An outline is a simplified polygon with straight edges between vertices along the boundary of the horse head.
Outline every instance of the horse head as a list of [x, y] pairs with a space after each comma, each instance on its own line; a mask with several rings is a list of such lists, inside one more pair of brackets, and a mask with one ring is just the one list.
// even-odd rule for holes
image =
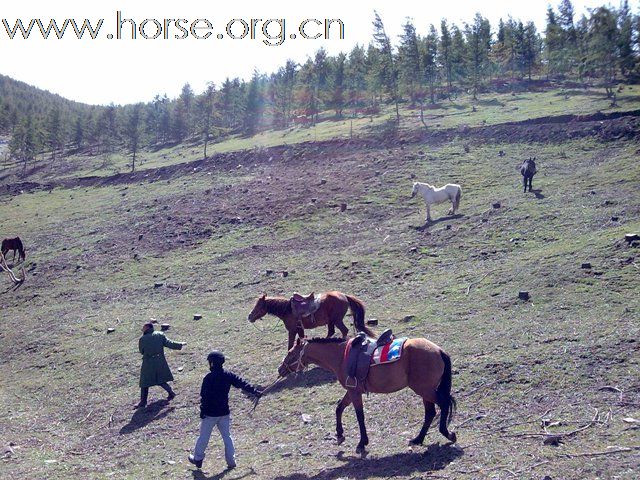
[[414, 182], [413, 185], [412, 191], [411, 198], [414, 198], [418, 190], [419, 186], [418, 182]]
[[304, 362], [304, 355], [307, 342], [308, 341], [297, 338], [296, 342], [286, 355], [278, 369], [278, 372], [281, 377], [285, 377], [291, 373], [296, 373], [302, 371], [307, 366]]
[[254, 307], [248, 316], [248, 321], [252, 323], [259, 319], [263, 317], [267, 314], [266, 303], [266, 294], [264, 294], [258, 298]]

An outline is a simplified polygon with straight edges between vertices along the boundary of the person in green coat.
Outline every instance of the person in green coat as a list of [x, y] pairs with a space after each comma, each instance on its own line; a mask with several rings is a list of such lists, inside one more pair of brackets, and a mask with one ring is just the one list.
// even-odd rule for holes
[[174, 342], [165, 337], [163, 333], [154, 331], [154, 325], [149, 322], [144, 325], [142, 330], [143, 334], [139, 340], [139, 350], [143, 357], [140, 373], [140, 383], [141, 392], [140, 401], [134, 408], [142, 408], [146, 406], [148, 398], [149, 388], [157, 385], [163, 388], [168, 394], [167, 400], [170, 401], [175, 397], [175, 393], [167, 382], [174, 380], [173, 376], [164, 355], [164, 347], [177, 350], [181, 350], [186, 343]]

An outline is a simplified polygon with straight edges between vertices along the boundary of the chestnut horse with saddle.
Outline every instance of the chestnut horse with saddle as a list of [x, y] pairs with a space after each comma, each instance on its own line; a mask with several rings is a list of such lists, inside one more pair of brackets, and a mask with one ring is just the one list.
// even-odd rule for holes
[[282, 320], [288, 332], [288, 349], [292, 348], [297, 335], [300, 339], [305, 337], [304, 330], [326, 325], [328, 329], [327, 337], [332, 337], [335, 333], [335, 327], [339, 329], [344, 339], [347, 335], [349, 330], [345, 325], [343, 319], [349, 309], [352, 313], [356, 331], [362, 331], [372, 336], [376, 334], [365, 325], [365, 308], [363, 302], [357, 298], [337, 291], [329, 291], [316, 295], [312, 293], [306, 297], [296, 293], [291, 298], [277, 297], [269, 297], [265, 294], [258, 298], [254, 307], [248, 317], [248, 321], [252, 323], [268, 314], [276, 316]]
[[366, 377], [357, 382], [351, 377], [349, 362], [353, 357], [350, 352], [353, 348], [362, 348], [353, 345], [360, 335], [353, 339], [326, 338], [298, 339], [295, 345], [288, 353], [277, 371], [281, 377], [304, 370], [311, 363], [333, 372], [340, 383], [347, 391], [335, 410], [337, 440], [339, 445], [345, 440], [342, 422], [343, 411], [348, 405], [353, 404], [360, 430], [360, 439], [355, 453], [364, 454], [366, 446], [369, 442], [366, 430], [362, 397], [362, 393], [393, 393], [408, 387], [422, 398], [425, 412], [423, 424], [419, 434], [409, 442], [418, 445], [423, 443], [426, 434], [436, 414], [435, 404], [440, 408], [439, 432], [451, 442], [456, 442], [457, 438], [455, 432], [449, 432], [448, 427], [456, 407], [456, 402], [451, 393], [452, 385], [452, 366], [450, 357], [441, 347], [423, 338], [395, 339], [388, 330], [378, 340], [366, 339], [363, 349], [368, 349]]

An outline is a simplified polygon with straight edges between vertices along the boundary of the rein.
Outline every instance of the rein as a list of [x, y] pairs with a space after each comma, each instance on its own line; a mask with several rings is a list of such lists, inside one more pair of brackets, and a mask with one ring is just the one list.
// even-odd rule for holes
[[[276, 380], [262, 390], [261, 395], [261, 396], [265, 394], [279, 382], [286, 377], [283, 377], [279, 375], [276, 379]], [[256, 397], [253, 401], [253, 406], [251, 410], [250, 409], [250, 414], [251, 414], [255, 411], [257, 407], [261, 397]]]

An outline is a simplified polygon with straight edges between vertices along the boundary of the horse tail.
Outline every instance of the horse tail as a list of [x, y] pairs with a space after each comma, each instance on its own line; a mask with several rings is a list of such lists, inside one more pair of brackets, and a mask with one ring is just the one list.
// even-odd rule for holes
[[455, 210], [457, 210], [458, 209], [461, 197], [461, 193], [462, 191], [461, 187], [458, 187], [455, 197]]
[[360, 332], [365, 332], [367, 336], [374, 338], [378, 335], [371, 329], [366, 326], [365, 321], [365, 308], [363, 302], [357, 298], [349, 295], [345, 295], [349, 304], [353, 317], [354, 324], [356, 331]]
[[436, 391], [436, 395], [437, 403], [441, 410], [440, 425], [440, 432], [452, 441], [455, 441], [449, 437], [456, 435], [448, 433], [448, 427], [457, 409], [457, 404], [455, 398], [451, 395], [452, 383], [452, 368], [450, 356], [442, 350], [439, 352], [444, 363], [444, 371], [439, 385]]

